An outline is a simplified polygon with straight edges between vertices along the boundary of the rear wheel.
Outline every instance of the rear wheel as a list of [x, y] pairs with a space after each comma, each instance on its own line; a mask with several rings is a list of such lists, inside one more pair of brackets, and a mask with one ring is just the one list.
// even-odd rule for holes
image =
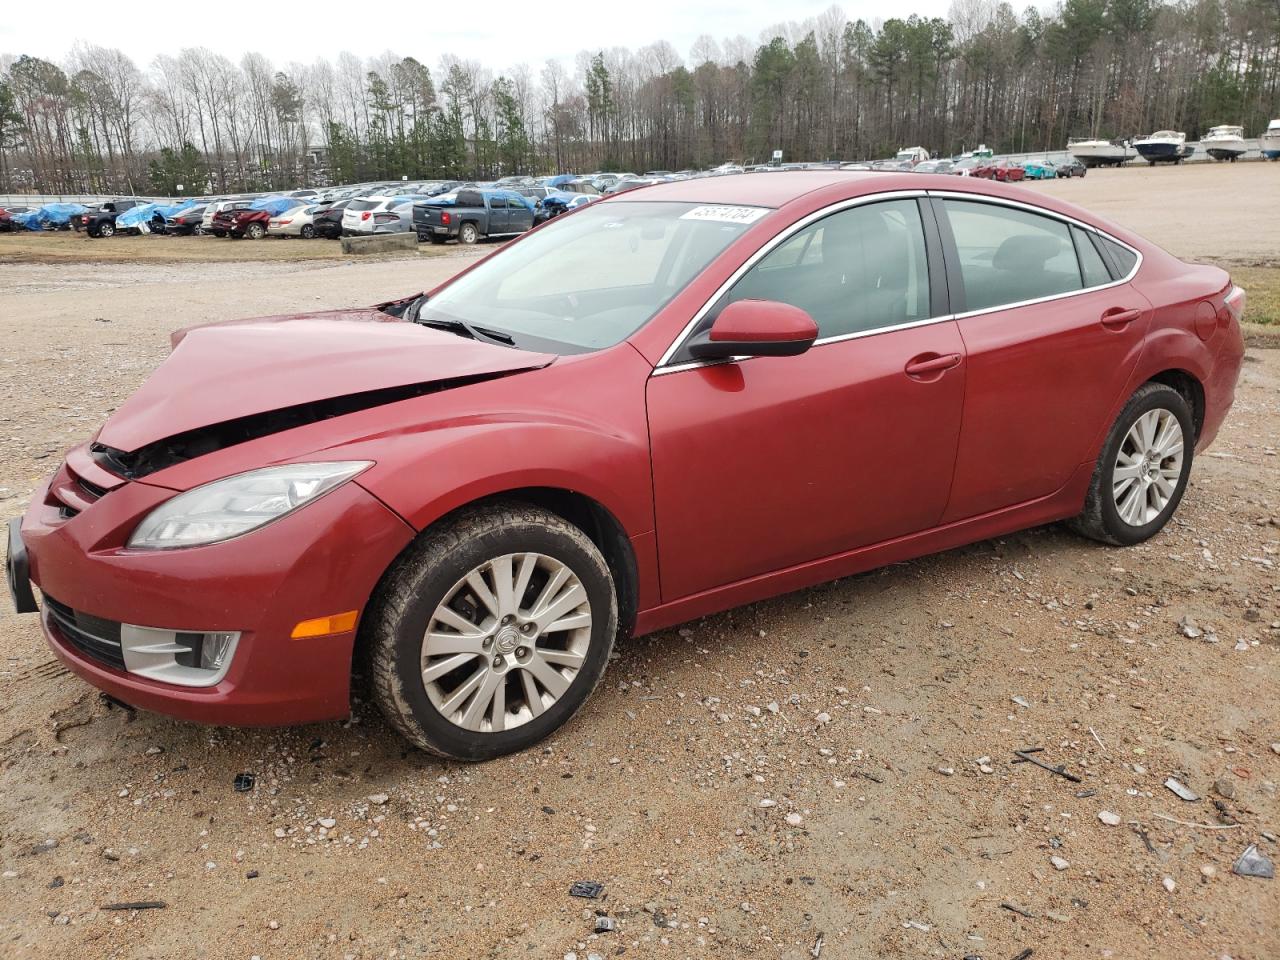
[[475, 224], [471, 223], [465, 223], [461, 225], [458, 237], [461, 244], [468, 245], [473, 245], [479, 240], [479, 233]]
[[107, 222], [103, 222], [97, 227], [99, 237], [105, 238], [109, 238], [113, 236], [115, 232], [114, 224]]
[[262, 239], [265, 234], [265, 229], [261, 223], [255, 222], [248, 225], [244, 233], [249, 239], [256, 240]]
[[1160, 531], [1174, 513], [1185, 491], [1193, 461], [1194, 426], [1189, 406], [1182, 395], [1167, 385], [1149, 382], [1137, 390], [1113, 425], [1098, 459], [1082, 513], [1068, 523], [1074, 530], [1090, 538], [1117, 545], [1130, 545], [1145, 541]]
[[366, 627], [374, 698], [391, 723], [414, 745], [459, 760], [486, 760], [526, 748], [562, 726], [588, 698], [605, 669], [617, 629], [617, 603], [612, 575], [601, 553], [581, 530], [554, 514], [526, 504], [510, 503], [480, 509], [426, 532], [389, 573], [371, 609]]

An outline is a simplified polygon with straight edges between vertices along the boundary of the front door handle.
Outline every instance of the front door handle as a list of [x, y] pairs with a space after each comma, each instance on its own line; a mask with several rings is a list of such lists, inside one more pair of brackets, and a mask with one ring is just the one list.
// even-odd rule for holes
[[1108, 329], [1119, 330], [1141, 317], [1141, 311], [1137, 309], [1129, 309], [1114, 307], [1104, 312], [1101, 318], [1101, 324]]
[[940, 355], [933, 353], [925, 353], [912, 358], [906, 365], [904, 369], [906, 374], [913, 379], [922, 380], [928, 380], [937, 379], [943, 372], [956, 366], [961, 362], [961, 355], [957, 353]]

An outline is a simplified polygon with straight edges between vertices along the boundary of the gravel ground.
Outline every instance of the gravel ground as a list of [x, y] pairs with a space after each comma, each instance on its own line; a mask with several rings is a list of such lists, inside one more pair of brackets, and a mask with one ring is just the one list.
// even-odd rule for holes
[[[543, 748], [481, 766], [452, 765], [407, 749], [365, 704], [350, 722], [289, 730], [209, 729], [111, 707], [54, 661], [33, 618], [17, 618], [0, 602], [0, 956], [20, 958], [303, 958], [476, 957], [841, 958], [1080, 957], [1272, 958], [1280, 955], [1280, 886], [1231, 873], [1249, 843], [1280, 860], [1279, 748], [1280, 352], [1250, 349], [1234, 411], [1213, 450], [1199, 460], [1177, 520], [1149, 545], [1118, 551], [1080, 540], [1057, 527], [1032, 530], [732, 611], [626, 644], [583, 714]], [[0, 263], [0, 519], [18, 514], [38, 481], [164, 358], [169, 329], [204, 320], [373, 302], [428, 286], [466, 261], [456, 256], [381, 262], [50, 266]], [[1240, 172], [1275, 173], [1259, 164], [1094, 174], [1051, 187], [1141, 229], [1170, 222], [1163, 195], [1173, 176], [1229, 178], [1202, 208], [1177, 211], [1198, 229], [1161, 238], [1177, 253], [1234, 260], [1254, 234], [1213, 211], [1236, 208]], [[1013, 750], [1035, 746], [1082, 782], [1015, 760]], [[599, 900], [570, 897], [576, 880], [604, 883]], [[1163, 784], [1171, 776], [1201, 798], [1184, 801]], [[162, 908], [110, 911], [106, 905], [159, 900]], [[247, 793], [232, 788], [241, 772], [256, 778]], [[594, 934], [598, 915], [613, 919], [616, 930]]]

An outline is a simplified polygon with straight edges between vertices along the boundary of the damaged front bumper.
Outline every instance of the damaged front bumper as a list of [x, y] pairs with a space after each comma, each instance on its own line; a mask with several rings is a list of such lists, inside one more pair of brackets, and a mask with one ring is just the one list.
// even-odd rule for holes
[[383, 570], [412, 539], [414, 530], [355, 482], [347, 483], [299, 511], [236, 539], [204, 546], [162, 551], [130, 550], [124, 546], [139, 521], [176, 492], [141, 482], [126, 483], [72, 508], [57, 494], [77, 482], [65, 464], [47, 486], [38, 491], [22, 522], [19, 536], [32, 580], [43, 595], [42, 625], [52, 650], [78, 676], [127, 704], [198, 722], [232, 725], [287, 725], [348, 716], [354, 631], [298, 640], [290, 638], [298, 622], [347, 610], [363, 610]]

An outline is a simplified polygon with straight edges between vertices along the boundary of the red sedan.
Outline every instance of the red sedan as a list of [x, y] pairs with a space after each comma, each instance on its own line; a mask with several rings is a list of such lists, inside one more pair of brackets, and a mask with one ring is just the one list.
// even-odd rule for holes
[[1002, 182], [1017, 182], [1025, 179], [1026, 172], [1022, 165], [1014, 161], [1006, 160], [998, 160], [989, 169], [989, 178]]
[[387, 718], [414, 744], [455, 758], [486, 759], [534, 744], [572, 717], [601, 678], [615, 642], [745, 603], [1022, 528], [1061, 520], [1102, 543], [1132, 545], [1156, 535], [1179, 506], [1196, 454], [1212, 442], [1231, 406], [1242, 359], [1243, 293], [1219, 267], [1183, 263], [1142, 238], [1064, 202], [976, 180], [917, 174], [802, 172], [689, 180], [618, 195], [547, 223], [426, 294], [364, 309], [226, 323], [177, 333], [171, 357], [57, 471], [10, 530], [9, 578], [20, 611], [37, 609], [29, 580], [40, 586], [47, 641], [73, 672], [129, 704], [207, 723], [295, 724], [346, 716], [353, 669], [366, 676]]

